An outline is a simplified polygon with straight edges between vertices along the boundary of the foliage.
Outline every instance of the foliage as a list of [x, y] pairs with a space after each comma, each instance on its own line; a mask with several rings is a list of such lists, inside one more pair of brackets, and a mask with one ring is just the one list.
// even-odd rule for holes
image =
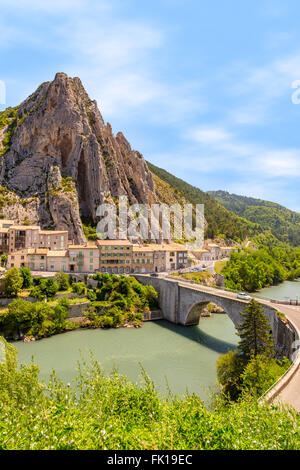
[[218, 380], [222, 387], [222, 390], [225, 396], [230, 398], [230, 400], [237, 401], [241, 393], [242, 389], [242, 379], [241, 375], [244, 369], [245, 362], [240, 356], [237, 350], [231, 350], [226, 353], [219, 356], [217, 360], [217, 374]]
[[168, 183], [173, 191], [181, 194], [183, 199], [196, 206], [196, 204], [204, 204], [205, 215], [205, 219], [207, 222], [205, 233], [206, 238], [215, 238], [221, 235], [236, 241], [240, 241], [258, 234], [262, 231], [261, 227], [257, 224], [240, 217], [226, 209], [221, 205], [212, 197], [208, 194], [176, 177], [164, 170], [148, 162], [147, 163], [150, 171], [160, 178], [163, 181]]
[[31, 271], [29, 268], [25, 267], [22, 266], [20, 269], [20, 273], [22, 277], [23, 281], [22, 288], [25, 289], [26, 289], [32, 286], [33, 282], [32, 278]]
[[68, 325], [66, 324], [66, 320], [68, 312], [68, 304], [66, 303], [66, 299], [61, 299], [54, 308], [44, 302], [38, 302], [32, 303], [22, 299], [18, 299], [9, 304], [6, 312], [0, 315], [0, 331], [7, 337], [19, 336], [38, 337], [45, 337], [64, 331]]
[[87, 290], [84, 282], [76, 282], [72, 284], [72, 291], [78, 295], [85, 295]]
[[239, 351], [244, 357], [249, 358], [253, 356], [262, 355], [267, 357], [274, 355], [274, 343], [272, 335], [269, 331], [272, 331], [270, 322], [264, 314], [263, 315], [264, 310], [263, 306], [253, 299], [251, 300], [240, 314], [242, 321], [237, 327], [237, 329], [240, 339], [238, 346]]
[[290, 362], [286, 357], [281, 361], [261, 355], [252, 358], [247, 364], [241, 376], [243, 387], [252, 394], [258, 397], [268, 390], [284, 373], [290, 367]]
[[269, 230], [280, 240], [296, 246], [300, 246], [300, 214], [275, 203], [263, 200], [233, 194], [223, 191], [208, 192], [212, 196], [227, 209], [244, 218], [250, 221], [258, 224], [265, 230]]
[[281, 361], [261, 355], [253, 356], [248, 360], [242, 357], [236, 349], [218, 357], [217, 364], [217, 372], [218, 380], [222, 388], [223, 395], [231, 401], [238, 401], [244, 394], [259, 398], [265, 392], [283, 375], [290, 365], [290, 361], [286, 358]]
[[257, 250], [248, 249], [242, 252], [236, 253], [232, 253], [230, 259], [222, 271], [225, 278], [225, 287], [231, 289], [252, 291], [259, 290], [264, 287], [280, 283], [287, 279], [295, 279], [300, 276], [300, 249], [293, 249], [279, 242], [272, 235], [263, 235], [255, 238], [255, 243], [259, 246]]
[[59, 289], [59, 291], [66, 291], [68, 290], [70, 286], [69, 281], [69, 275], [66, 273], [62, 271], [60, 272], [58, 272], [55, 276], [55, 280], [58, 285]]
[[4, 267], [6, 265], [7, 261], [7, 256], [4, 254], [2, 254], [0, 258], [1, 262], [1, 267]]
[[59, 290], [59, 285], [55, 280], [51, 278], [47, 279], [40, 278], [38, 284], [33, 287], [30, 292], [30, 296], [35, 297], [33, 298], [41, 299], [46, 297], [52, 299]]
[[12, 296], [16, 295], [21, 291], [23, 283], [23, 278], [18, 269], [18, 268], [14, 267], [5, 272], [4, 276], [5, 288], [6, 293], [10, 296]]
[[149, 377], [144, 372], [142, 382], [137, 385], [115, 372], [108, 376], [104, 375], [98, 363], [92, 359], [90, 365], [80, 364], [79, 375], [73, 388], [58, 380], [54, 373], [48, 385], [39, 383], [37, 366], [33, 364], [17, 367], [16, 349], [5, 342], [6, 354], [6, 361], [0, 365], [0, 448], [4, 450], [15, 449], [37, 450], [41, 449], [72, 450], [78, 449], [139, 450], [208, 450], [221, 449], [226, 450], [241, 449], [289, 450], [300, 448], [300, 414], [291, 409], [286, 409], [273, 405], [259, 405], [256, 400], [247, 398], [238, 403], [225, 404], [222, 399], [217, 399], [213, 409], [207, 408], [197, 395], [160, 397]]
[[202, 284], [207, 281], [211, 279], [211, 275], [210, 273], [206, 271], [204, 271], [200, 272], [180, 273], [175, 273], [171, 274], [171, 276], [178, 277], [192, 281], [199, 284]]
[[[135, 278], [124, 276], [120, 276], [97, 273], [92, 278], [98, 281], [97, 288], [88, 290], [88, 298], [92, 300], [92, 305], [89, 311], [89, 318], [95, 326], [111, 327], [115, 327], [127, 322], [136, 325], [140, 325], [143, 320], [143, 314], [151, 309], [158, 308], [158, 294], [152, 286], [145, 286], [139, 283]], [[98, 320], [99, 314], [103, 316]]]

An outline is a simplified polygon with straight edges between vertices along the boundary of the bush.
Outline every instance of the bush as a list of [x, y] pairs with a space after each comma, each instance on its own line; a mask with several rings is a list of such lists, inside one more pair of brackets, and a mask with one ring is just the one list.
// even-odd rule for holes
[[19, 271], [16, 267], [14, 267], [5, 272], [4, 276], [5, 288], [6, 293], [10, 296], [12, 296], [16, 295], [21, 291], [23, 283], [23, 278]]
[[85, 295], [87, 290], [85, 284], [83, 282], [79, 282], [77, 283], [73, 283], [72, 286], [72, 291], [78, 295]]
[[59, 285], [54, 281], [55, 280], [51, 278], [49, 279], [40, 279], [38, 285], [34, 286], [31, 290], [30, 292], [30, 296], [39, 299], [46, 297], [51, 299], [54, 298], [59, 289]]
[[56, 281], [59, 287], [59, 291], [64, 291], [68, 290], [70, 286], [69, 281], [69, 275], [66, 273], [62, 271], [58, 273], [57, 273], [55, 277], [55, 281]]
[[22, 288], [25, 289], [30, 287], [33, 285], [32, 274], [31, 276], [31, 271], [29, 268], [25, 267], [21, 267], [20, 269], [20, 273], [22, 277], [23, 281]]
[[290, 361], [285, 357], [281, 362], [275, 359], [271, 359], [261, 355], [258, 355], [250, 360], [246, 366], [241, 376], [243, 388], [255, 396], [259, 397], [271, 387], [284, 373], [290, 367]]

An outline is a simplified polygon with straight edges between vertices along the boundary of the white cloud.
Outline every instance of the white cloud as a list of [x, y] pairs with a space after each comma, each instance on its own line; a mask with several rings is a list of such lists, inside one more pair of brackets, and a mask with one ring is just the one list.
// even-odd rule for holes
[[199, 127], [192, 130], [188, 132], [186, 136], [196, 142], [207, 144], [212, 144], [226, 141], [230, 139], [232, 135], [220, 127]]

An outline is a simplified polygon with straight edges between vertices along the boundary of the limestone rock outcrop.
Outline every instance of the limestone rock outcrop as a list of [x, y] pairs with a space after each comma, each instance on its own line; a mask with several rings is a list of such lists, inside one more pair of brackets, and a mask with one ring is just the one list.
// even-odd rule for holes
[[[34, 200], [34, 208], [31, 215], [34, 222], [38, 222], [45, 228], [68, 229], [71, 239], [77, 244], [85, 241], [80, 215], [96, 222], [96, 211], [99, 204], [112, 201], [115, 196], [127, 195], [130, 204], [138, 203], [149, 204], [156, 202], [156, 197], [152, 176], [142, 155], [138, 152], [131, 149], [130, 145], [121, 132], [114, 136], [110, 124], [105, 124], [95, 101], [90, 100], [79, 78], [71, 78], [63, 73], [58, 73], [53, 81], [44, 83], [19, 106], [15, 116], [5, 128], [1, 129], [0, 141], [9, 135], [9, 148], [0, 159], [0, 185], [16, 195], [17, 200]], [[5, 206], [2, 210], [8, 211], [9, 207]]]

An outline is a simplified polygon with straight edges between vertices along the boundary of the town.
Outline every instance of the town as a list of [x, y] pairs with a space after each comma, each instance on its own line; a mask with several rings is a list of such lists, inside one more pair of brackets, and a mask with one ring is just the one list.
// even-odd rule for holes
[[80, 245], [75, 245], [68, 239], [68, 231], [58, 230], [43, 230], [37, 225], [16, 225], [13, 220], [1, 219], [0, 224], [0, 255], [7, 255], [6, 268], [21, 267], [28, 267], [31, 271], [54, 272], [62, 271], [72, 273], [93, 273], [98, 272], [118, 274], [167, 272], [181, 269], [185, 269], [202, 262], [215, 261], [229, 256], [231, 251], [237, 249], [233, 247], [220, 246], [214, 243], [205, 243], [202, 249], [190, 250], [180, 243], [152, 244], [154, 243], [134, 244], [128, 240], [99, 240]]

